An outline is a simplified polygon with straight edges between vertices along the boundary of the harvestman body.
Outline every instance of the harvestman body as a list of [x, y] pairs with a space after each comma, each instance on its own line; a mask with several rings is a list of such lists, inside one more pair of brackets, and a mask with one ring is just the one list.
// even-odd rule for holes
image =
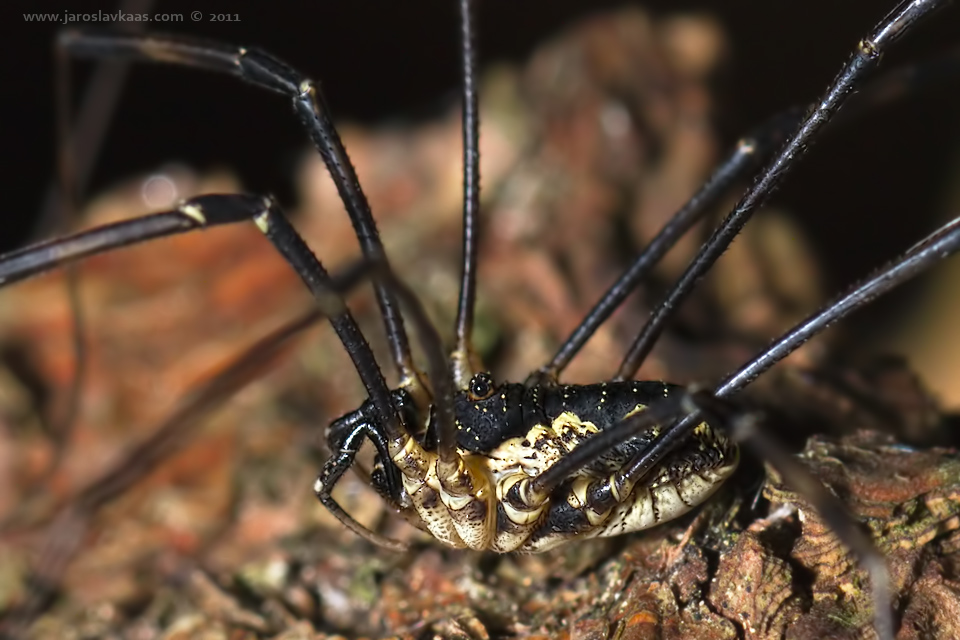
[[[658, 425], [609, 449], [604, 455], [565, 480], [551, 495], [534, 494], [529, 482], [593, 436], [640, 412], [651, 404], [683, 391], [678, 387], [656, 382], [617, 382], [588, 385], [495, 385], [487, 373], [474, 375], [467, 390], [457, 392], [454, 398], [457, 450], [460, 463], [455, 481], [470, 488], [468, 492], [447, 489], [438, 472], [439, 456], [412, 437], [390, 452], [390, 460], [401, 473], [403, 493], [397, 494], [387, 483], [383, 459], [379, 460], [372, 479], [377, 491], [398, 505], [406, 502], [410, 520], [447, 545], [500, 552], [548, 550], [572, 539], [614, 535], [641, 530], [680, 516], [709, 497], [736, 468], [738, 453], [732, 442], [703, 421], [685, 443], [640, 486], [619, 487], [613, 474], [660, 436]], [[373, 411], [369, 400], [362, 408], [331, 425], [331, 439], [356, 426]], [[413, 421], [417, 415], [408, 393], [395, 393], [398, 408]], [[322, 475], [315, 488], [322, 495], [325, 479]], [[436, 439], [428, 430], [427, 441]]]

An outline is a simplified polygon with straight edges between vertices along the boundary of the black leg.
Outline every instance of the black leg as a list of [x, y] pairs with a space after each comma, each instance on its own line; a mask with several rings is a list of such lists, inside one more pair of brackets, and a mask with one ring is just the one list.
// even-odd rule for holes
[[[385, 266], [362, 261], [331, 278], [272, 201], [254, 196], [230, 195], [226, 196], [208, 195], [186, 201], [176, 210], [117, 223], [0, 257], [0, 271], [6, 284], [89, 255], [159, 237], [251, 218], [287, 259], [316, 296], [317, 308], [259, 341], [184, 402], [184, 404], [117, 465], [77, 495], [59, 515], [57, 521], [71, 525], [52, 528], [40, 551], [36, 568], [39, 588], [16, 614], [7, 618], [13, 623], [31, 618], [59, 583], [69, 563], [79, 549], [82, 535], [92, 517], [103, 507], [150, 472], [183, 445], [191, 428], [246, 384], [261, 377], [271, 362], [275, 363], [288, 341], [326, 316], [344, 340], [354, 322], [343, 301], [342, 294], [377, 272], [388, 273]], [[316, 491], [323, 504], [347, 527], [374, 543], [400, 550], [406, 547], [362, 527], [334, 501], [328, 492], [351, 464], [363, 437], [370, 437], [382, 456], [388, 456], [388, 429], [376, 429], [385, 423], [376, 403], [372, 402], [376, 427], [366, 423], [349, 434], [325, 467]], [[410, 292], [387, 276], [380, 276], [388, 280], [388, 288], [400, 288], [405, 305], [412, 299], [415, 306], [412, 312], [418, 328], [427, 318]], [[368, 357], [379, 377], [373, 356], [358, 330], [356, 344], [344, 344], [352, 357], [362, 360]], [[434, 333], [433, 350], [444, 360], [438, 336]], [[363, 375], [362, 364], [357, 369]]]
[[562, 371], [590, 338], [686, 232], [718, 203], [733, 185], [748, 177], [762, 161], [766, 160], [800, 121], [801, 114], [798, 109], [791, 109], [770, 119], [750, 134], [740, 140], [733, 151], [717, 168], [707, 181], [682, 208], [678, 210], [638, 256], [631, 265], [605, 293], [576, 329], [571, 334], [550, 361], [528, 380], [528, 385], [555, 382]]
[[379, 414], [378, 419], [390, 438], [402, 438], [404, 434], [396, 411], [390, 399], [389, 391], [372, 351], [327, 273], [272, 200], [250, 195], [208, 195], [187, 200], [175, 210], [113, 224], [11, 253], [0, 257], [0, 284], [6, 284], [79, 259], [114, 248], [195, 229], [248, 220], [253, 220], [302, 278], [314, 295], [319, 307], [326, 314], [354, 363], [365, 387]]
[[331, 323], [353, 363], [377, 412], [377, 423], [382, 426], [388, 438], [394, 441], [404, 441], [406, 435], [400, 423], [399, 415], [390, 399], [390, 393], [373, 353], [338, 290], [334, 288], [329, 275], [303, 240], [272, 200], [267, 200], [261, 212], [254, 217], [255, 223], [291, 265], [304, 282]]
[[858, 88], [879, 63], [881, 55], [901, 37], [912, 30], [923, 19], [948, 4], [948, 0], [905, 0], [884, 18], [865, 39], [859, 43], [856, 50], [824, 95], [811, 110], [800, 127], [764, 170], [731, 213], [703, 246], [679, 280], [653, 313], [624, 358], [615, 379], [627, 379], [632, 378], [652, 348], [668, 320], [700, 279], [726, 249], [752, 215], [805, 153], [821, 131], [845, 103], [850, 94]]
[[957, 252], [960, 247], [960, 216], [949, 222], [910, 248], [899, 258], [887, 264], [866, 280], [816, 314], [799, 324], [768, 347], [764, 352], [726, 379], [716, 390], [717, 395], [723, 397], [740, 390], [804, 343], [837, 321], [885, 294], [890, 290]]
[[[717, 397], [726, 397], [736, 393], [768, 369], [794, 351], [801, 345], [833, 323], [960, 250], [960, 217], [935, 232], [909, 250], [899, 259], [887, 265], [871, 277], [854, 287], [846, 294], [820, 311], [797, 325], [755, 358], [725, 379], [715, 390]], [[625, 479], [640, 480], [666, 455], [686, 439], [699, 421], [699, 416], [689, 415], [666, 431], [662, 438], [636, 458], [620, 472]]]
[[420, 302], [410, 289], [397, 278], [393, 272], [384, 267], [377, 270], [373, 276], [378, 280], [400, 300], [414, 326], [426, 357], [429, 382], [432, 390], [434, 419], [436, 423], [438, 462], [438, 473], [441, 483], [451, 492], [458, 492], [471, 485], [453, 482], [453, 477], [465, 472], [457, 449], [455, 416], [454, 409], [455, 381], [444, 352], [442, 340]]
[[[713, 392], [720, 398], [736, 393], [805, 342], [837, 321], [960, 250], [960, 217], [939, 229], [867, 279], [854, 287], [845, 295], [800, 323], [754, 359], [726, 378]], [[535, 485], [547, 492], [572, 474], [593, 462], [611, 447], [635, 436], [652, 425], [668, 420], [684, 412], [666, 400], [594, 436], [536, 478]], [[666, 429], [659, 439], [616, 473], [623, 488], [632, 486], [641, 480], [672, 451], [689, 438], [692, 431], [703, 419], [698, 413], [693, 413]], [[656, 408], [663, 403], [664, 409]], [[648, 413], [657, 420], [647, 417]]]
[[[50, 240], [5, 254], [0, 257], [0, 285], [4, 286], [93, 255], [157, 238], [202, 228], [251, 220], [263, 207], [263, 198], [244, 195], [208, 195], [185, 201], [176, 209], [110, 224], [62, 238]], [[197, 209], [205, 211], [203, 215], [198, 215]]]
[[[386, 256], [368, 203], [349, 158], [329, 115], [329, 111], [319, 88], [310, 80], [281, 61], [262, 51], [185, 38], [110, 34], [90, 34], [72, 30], [61, 33], [59, 46], [76, 58], [106, 58], [167, 63], [198, 68], [235, 76], [249, 83], [288, 96], [293, 102], [294, 108], [329, 170], [350, 217], [364, 255], [370, 262], [386, 262]], [[395, 364], [404, 383], [411, 385], [419, 383], [411, 358], [409, 342], [395, 301], [383, 287], [378, 285], [376, 290]]]
[[[590, 338], [691, 226], [704, 217], [732, 186], [749, 176], [761, 163], [766, 161], [801, 121], [804, 111], [797, 106], [773, 117], [739, 141], [734, 149], [693, 196], [667, 223], [630, 266], [606, 292], [562, 345], [551, 360], [528, 378], [527, 385], [555, 383], [564, 369]], [[904, 65], [894, 69], [866, 85], [834, 119], [834, 124], [839, 125], [858, 119], [863, 113], [877, 109], [927, 88], [955, 81], [960, 73], [960, 47], [926, 62]]]
[[478, 94], [476, 84], [476, 58], [472, 0], [460, 0], [459, 4], [461, 23], [461, 64], [463, 75], [462, 93], [463, 169], [464, 193], [462, 274], [456, 325], [456, 346], [452, 357], [455, 383], [460, 389], [467, 388], [475, 370], [472, 337], [476, 291], [477, 252], [479, 235], [480, 179]]

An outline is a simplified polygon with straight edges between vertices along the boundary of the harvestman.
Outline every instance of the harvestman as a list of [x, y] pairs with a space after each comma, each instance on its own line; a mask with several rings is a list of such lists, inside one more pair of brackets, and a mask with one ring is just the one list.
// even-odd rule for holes
[[[602, 298], [549, 362], [524, 383], [496, 383], [480, 364], [471, 346], [479, 215], [478, 119], [470, 0], [461, 0], [464, 148], [463, 268], [454, 349], [449, 359], [416, 297], [393, 275], [365, 197], [316, 84], [263, 51], [174, 37], [64, 32], [59, 44], [70, 57], [140, 60], [190, 66], [227, 74], [288, 97], [332, 175], [360, 242], [364, 260], [334, 277], [328, 274], [270, 197], [213, 194], [192, 199], [171, 210], [53, 240], [0, 257], [0, 283], [7, 284], [80, 258], [149, 239], [222, 224], [253, 220], [314, 294], [318, 311], [272, 336], [200, 393], [196, 405], [219, 398], [250, 359], [323, 315], [329, 320], [352, 360], [369, 396], [360, 408], [332, 423], [326, 436], [332, 453], [314, 486], [319, 500], [347, 527], [372, 542], [394, 548], [403, 546], [360, 525], [330, 496], [332, 487], [352, 465], [361, 443], [370, 439], [378, 454], [369, 480], [386, 501], [409, 521], [449, 546], [499, 551], [540, 551], [577, 539], [636, 531], [682, 514], [706, 499], [736, 467], [738, 441], [777, 468], [812, 504], [871, 574], [878, 631], [884, 639], [894, 636], [885, 561], [833, 497], [763, 432], [754, 415], [735, 411], [726, 400], [822, 329], [960, 249], [960, 220], [951, 221], [786, 334], [710, 391], [631, 380], [673, 313], [757, 209], [878, 64], [883, 52], [947, 0], [915, 0], [901, 3], [863, 39], [826, 92], [802, 118], [791, 113], [775, 118], [741, 141], [698, 193], [682, 208]], [[591, 385], [561, 385], [559, 375], [593, 333], [682, 234], [735, 183], [767, 161], [732, 213], [723, 221], [652, 314], [610, 381]], [[353, 284], [372, 277], [400, 385], [391, 391], [343, 299]], [[414, 365], [401, 311], [405, 310], [427, 355], [425, 378]], [[783, 130], [793, 131], [777, 153], [770, 153]], [[87, 503], [98, 504], [88, 491]]]

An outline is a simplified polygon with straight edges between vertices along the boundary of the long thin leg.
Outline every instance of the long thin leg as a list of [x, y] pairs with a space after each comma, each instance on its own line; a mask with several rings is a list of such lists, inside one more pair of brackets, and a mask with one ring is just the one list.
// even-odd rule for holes
[[377, 420], [391, 440], [400, 441], [405, 438], [398, 413], [391, 400], [389, 390], [371, 349], [326, 271], [300, 236], [272, 200], [267, 200], [261, 212], [254, 217], [254, 222], [287, 260], [304, 282], [328, 317], [358, 372], [378, 415]]
[[[754, 359], [726, 378], [713, 392], [720, 398], [736, 393], [805, 342], [839, 320], [960, 250], [960, 216], [945, 225], [907, 251], [902, 257], [887, 264], [872, 276], [851, 288], [849, 292], [797, 325]], [[533, 484], [537, 490], [548, 493], [571, 475], [591, 463], [613, 446], [637, 435], [650, 426], [644, 411], [592, 437], [534, 479]], [[621, 490], [627, 491], [642, 479], [672, 451], [689, 437], [702, 417], [694, 412], [667, 428], [659, 438], [616, 474]]]
[[462, 275], [456, 324], [456, 347], [452, 357], [455, 383], [461, 389], [467, 388], [474, 373], [472, 338], [476, 291], [477, 250], [479, 237], [480, 179], [478, 97], [476, 83], [476, 62], [474, 18], [472, 0], [460, 0], [459, 6], [461, 25], [461, 65], [463, 74], [462, 93], [463, 180], [464, 186]]
[[[907, 251], [901, 258], [888, 265], [818, 313], [805, 320], [772, 344], [768, 349], [725, 379], [714, 391], [716, 397], [726, 397], [740, 390], [812, 337], [826, 329], [830, 325], [940, 261], [960, 250], [960, 218], [956, 218]], [[639, 454], [615, 474], [617, 486], [624, 490], [639, 482], [673, 450], [688, 438], [702, 418], [696, 411], [669, 427], [651, 447]]]
[[734, 150], [717, 168], [708, 180], [681, 209], [677, 211], [638, 256], [631, 265], [605, 293], [576, 329], [570, 335], [550, 361], [528, 380], [528, 384], [548, 383], [557, 379], [562, 371], [596, 331], [686, 232], [715, 206], [733, 185], [744, 179], [782, 143], [786, 136], [800, 122], [801, 112], [797, 109], [792, 109], [773, 117], [738, 142]]
[[903, 64], [891, 69], [875, 80], [870, 82], [850, 98], [850, 102], [834, 119], [834, 125], [839, 126], [857, 118], [865, 112], [884, 107], [915, 94], [922, 90], [945, 85], [954, 86], [960, 75], [960, 46], [955, 46], [928, 59], [918, 62]]
[[[283, 62], [262, 51], [187, 38], [109, 34], [91, 34], [72, 30], [61, 33], [59, 45], [75, 58], [111, 58], [166, 63], [199, 68], [235, 76], [249, 83], [288, 96], [329, 171], [352, 222], [364, 256], [372, 262], [386, 262], [387, 258], [368, 203], [349, 158], [329, 115], [329, 110], [319, 89], [313, 82]], [[382, 285], [376, 285], [377, 300], [382, 312], [394, 362], [404, 383], [412, 385], [418, 382], [410, 351], [409, 343], [395, 300]]]
[[620, 380], [632, 378], [652, 348], [668, 320], [700, 279], [726, 249], [751, 216], [779, 184], [786, 174], [805, 153], [823, 128], [842, 107], [848, 97], [878, 65], [882, 53], [929, 15], [948, 4], [948, 0], [905, 0], [882, 20], [868, 36], [858, 44], [857, 49], [822, 98], [810, 112], [801, 126], [760, 175], [732, 212], [704, 245], [670, 292], [653, 313], [624, 358], [615, 378]]
[[[528, 378], [527, 385], [554, 383], [565, 368], [600, 326], [638, 285], [687, 230], [713, 208], [731, 186], [748, 176], [760, 163], [765, 162], [801, 121], [803, 110], [798, 107], [778, 114], [740, 140], [733, 151], [714, 171], [703, 186], [667, 223], [633, 263], [608, 290], [561, 346], [551, 360]], [[877, 109], [913, 94], [919, 90], [955, 81], [960, 73], [960, 47], [926, 61], [897, 67], [863, 87], [834, 119], [834, 127], [855, 120], [865, 112]]]
[[[471, 485], [459, 476], [468, 474], [469, 470], [461, 468], [461, 460], [456, 451], [456, 432], [453, 402], [455, 387], [453, 375], [447, 363], [441, 339], [416, 296], [384, 265], [373, 265], [373, 278], [382, 282], [400, 301], [409, 315], [426, 354], [430, 385], [434, 392], [433, 413], [431, 419], [436, 425], [438, 456], [438, 475], [444, 489], [447, 493], [458, 494]], [[337, 439], [336, 449], [325, 464], [313, 488], [320, 502], [345, 526], [367, 540], [394, 550], [406, 550], [405, 544], [378, 535], [357, 522], [335, 502], [332, 496], [333, 487], [353, 464], [364, 439], [369, 438], [377, 447], [385, 466], [384, 471], [387, 475], [387, 487], [390, 492], [391, 475], [390, 454], [381, 435], [364, 415], [354, 422], [344, 423], [345, 434]], [[402, 508], [401, 500], [397, 500], [396, 508]]]
[[[762, 353], [725, 379], [715, 390], [717, 397], [727, 397], [739, 391], [768, 369], [791, 353], [808, 340], [832, 324], [942, 260], [960, 250], [960, 218], [956, 218], [907, 251], [901, 258], [891, 263], [816, 314], [803, 321], [776, 341]], [[698, 416], [688, 416], [667, 430], [662, 438], [628, 465], [623, 472], [624, 482], [635, 482], [642, 478], [670, 451], [687, 438], [698, 421]]]
[[427, 361], [428, 377], [433, 393], [433, 416], [430, 420], [436, 423], [438, 463], [438, 474], [444, 489], [452, 493], [462, 492], [459, 488], [471, 485], [454, 482], [453, 476], [467, 472], [460, 466], [461, 459], [457, 452], [455, 416], [454, 407], [455, 381], [444, 352], [442, 340], [419, 300], [407, 286], [400, 281], [392, 271], [382, 265], [373, 276], [399, 298], [416, 330]]
[[[371, 268], [373, 279], [382, 283], [400, 302], [413, 325], [427, 361], [427, 375], [433, 394], [430, 421], [435, 430], [437, 440], [438, 476], [445, 491], [452, 494], [461, 494], [472, 483], [462, 481], [469, 473], [457, 451], [454, 397], [456, 390], [454, 375], [448, 363], [441, 338], [416, 295], [384, 264], [373, 264]], [[374, 433], [367, 436], [376, 443], [378, 436]]]
[[883, 295], [900, 284], [914, 277], [931, 266], [955, 253], [960, 247], [960, 216], [952, 220], [910, 248], [898, 259], [886, 265], [865, 281], [818, 313], [801, 322], [793, 329], [777, 340], [761, 354], [732, 374], [717, 387], [716, 394], [720, 397], [728, 396], [740, 390], [772, 366], [786, 357], [804, 343], [834, 323]]
[[396, 410], [390, 399], [389, 391], [372, 351], [327, 273], [272, 200], [250, 195], [207, 195], [185, 201], [177, 209], [117, 223], [13, 252], [0, 258], [0, 285], [7, 284], [78, 259], [118, 247], [191, 230], [252, 219], [293, 267], [314, 295], [318, 304], [327, 314], [333, 327], [352, 360], [365, 387], [378, 413], [378, 419], [392, 440], [405, 437]]

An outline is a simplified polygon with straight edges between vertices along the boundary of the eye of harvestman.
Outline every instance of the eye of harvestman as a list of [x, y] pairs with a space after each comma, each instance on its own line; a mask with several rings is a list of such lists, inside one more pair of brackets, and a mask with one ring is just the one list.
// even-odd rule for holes
[[481, 373], [474, 376], [471, 381], [468, 393], [471, 399], [475, 401], [484, 400], [488, 398], [494, 393], [495, 389], [493, 381], [489, 374]]

